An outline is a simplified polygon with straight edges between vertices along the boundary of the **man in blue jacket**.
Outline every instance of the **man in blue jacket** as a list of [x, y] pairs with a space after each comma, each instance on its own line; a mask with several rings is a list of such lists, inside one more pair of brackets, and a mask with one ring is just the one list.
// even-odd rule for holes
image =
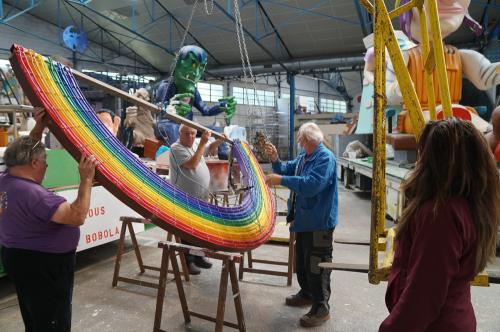
[[332, 262], [332, 238], [333, 232], [338, 222], [338, 195], [336, 173], [336, 162], [334, 154], [322, 144], [323, 134], [318, 126], [311, 122], [301, 125], [298, 134], [298, 144], [303, 150], [296, 159], [286, 162], [281, 162], [278, 158], [277, 150], [272, 144], [267, 143], [265, 149], [272, 162], [273, 171], [278, 174], [268, 174], [266, 182], [270, 185], [283, 185], [292, 190], [288, 202], [288, 211], [287, 220], [290, 224], [290, 231], [296, 233], [296, 270], [298, 282], [301, 288], [298, 293], [286, 298], [286, 305], [293, 306], [299, 306], [312, 305], [310, 311], [300, 319], [301, 326], [308, 327], [319, 326], [329, 319], [330, 278], [331, 270], [319, 268], [318, 264], [322, 262]]

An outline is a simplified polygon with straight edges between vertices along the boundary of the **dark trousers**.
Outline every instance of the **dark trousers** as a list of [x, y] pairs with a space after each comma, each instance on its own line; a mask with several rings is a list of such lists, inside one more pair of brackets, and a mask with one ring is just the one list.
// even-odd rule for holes
[[54, 331], [61, 332], [71, 331], [71, 310], [75, 263], [75, 251], [59, 254], [54, 254], [28, 250], [9, 248], [3, 247], [2, 252], [2, 259], [7, 273], [15, 285], [26, 332], [50, 332]]
[[[194, 263], [197, 256], [187, 253], [184, 254], [185, 258], [187, 264]], [[187, 245], [194, 246], [196, 246], [188, 241], [186, 241], [181, 238], [181, 243]]]
[[322, 262], [332, 262], [333, 242], [333, 233], [334, 229], [330, 230], [311, 232], [300, 232], [296, 233], [296, 271], [298, 282], [301, 288], [300, 293], [303, 297], [310, 298], [314, 302], [316, 306], [323, 306], [329, 311], [329, 306], [328, 302], [331, 294], [330, 281], [331, 270], [321, 268], [317, 265]]

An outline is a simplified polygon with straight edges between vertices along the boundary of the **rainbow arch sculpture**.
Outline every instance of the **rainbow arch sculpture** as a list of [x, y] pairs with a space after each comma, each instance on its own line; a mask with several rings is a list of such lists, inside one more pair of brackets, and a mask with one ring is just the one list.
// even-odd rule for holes
[[210, 204], [190, 196], [159, 177], [142, 163], [112, 135], [99, 119], [82, 93], [71, 69], [18, 45], [13, 45], [11, 49], [12, 55], [10, 60], [16, 75], [24, 91], [34, 106], [43, 106], [52, 120], [49, 129], [76, 160], [80, 159], [81, 154], [94, 155], [100, 163], [96, 170], [96, 179], [109, 191], [124, 203], [158, 226], [200, 246], [217, 250], [236, 251], [245, 251], [253, 249], [267, 241], [273, 231], [275, 219], [275, 207], [271, 192], [265, 183], [264, 174], [250, 148], [246, 142], [234, 141], [233, 153], [240, 166], [243, 181], [249, 189], [245, 192], [241, 205], [234, 207], [222, 207]]

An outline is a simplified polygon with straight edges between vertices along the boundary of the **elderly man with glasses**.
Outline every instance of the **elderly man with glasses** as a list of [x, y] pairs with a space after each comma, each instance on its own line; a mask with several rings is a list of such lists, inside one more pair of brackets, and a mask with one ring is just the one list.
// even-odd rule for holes
[[42, 133], [48, 122], [43, 110], [39, 109], [36, 114], [37, 123], [29, 135], [18, 138], [7, 147], [4, 155], [7, 171], [0, 173], [0, 241], [2, 248], [2, 258], [7, 274], [14, 282], [26, 331], [71, 331], [71, 308], [75, 262], [75, 254], [80, 235], [79, 226], [83, 225], [89, 208], [92, 184], [95, 171], [96, 161], [94, 157], [82, 156], [79, 166], [80, 182], [77, 198], [70, 204], [63, 198], [41, 186], [47, 167], [45, 147], [41, 141]]

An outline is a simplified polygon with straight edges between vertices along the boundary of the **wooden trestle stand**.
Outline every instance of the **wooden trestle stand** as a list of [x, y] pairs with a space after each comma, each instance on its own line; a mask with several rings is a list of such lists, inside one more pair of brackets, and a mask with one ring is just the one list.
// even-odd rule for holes
[[[222, 331], [224, 325], [237, 329], [240, 331], [246, 331], [240, 291], [236, 272], [235, 263], [241, 262], [241, 255], [237, 254], [217, 252], [211, 250], [175, 243], [162, 241], [158, 243], [158, 247], [163, 250], [161, 264], [159, 285], [156, 304], [156, 308], [153, 331], [156, 332], [165, 330], [160, 330], [164, 299], [166, 290], [167, 273], [169, 260], [172, 262], [174, 276], [185, 322], [188, 323], [191, 321], [191, 316], [214, 322], [216, 332]], [[189, 310], [181, 279], [178, 263], [175, 257], [177, 253], [184, 254], [188, 253], [192, 255], [222, 260], [222, 267], [216, 318]], [[230, 279], [233, 297], [236, 311], [237, 323], [228, 322], [224, 320], [225, 306], [228, 281], [228, 277]]]
[[[244, 267], [244, 253], [242, 253], [242, 258], [241, 262], [239, 266], [239, 280], [242, 280], [244, 272], [277, 276], [283, 276], [287, 278], [287, 286], [291, 286], [293, 278], [293, 273], [295, 269], [294, 265], [295, 259], [295, 242], [296, 238], [295, 233], [291, 232], [290, 233], [288, 248], [288, 261], [274, 261], [270, 260], [258, 259], [252, 257], [252, 251], [248, 251], [247, 254], [248, 259], [247, 263], [248, 267]], [[271, 265], [276, 265], [287, 266], [287, 271], [280, 271], [265, 269], [258, 269], [253, 267], [253, 263], [257, 263]]]
[[[276, 261], [253, 258], [251, 250], [247, 252], [247, 267], [244, 266], [245, 258], [245, 253], [241, 251], [241, 262], [239, 265], [239, 280], [243, 280], [244, 272], [277, 276], [283, 276], [287, 278], [287, 286], [291, 286], [293, 278], [295, 255], [295, 233], [290, 233], [289, 240], [288, 261]], [[210, 199], [210, 203], [217, 205], [225, 206], [228, 207], [230, 199], [227, 191], [214, 192]], [[287, 266], [287, 271], [279, 271], [267, 269], [258, 269], [253, 267], [253, 263], [257, 263], [271, 265]], [[241, 204], [243, 197], [243, 191], [236, 193], [238, 204]], [[222, 199], [217, 198], [222, 195]]]
[[[118, 281], [157, 289], [159, 288], [159, 284], [131, 278], [119, 276], [121, 260], [124, 250], [124, 244], [126, 229], [128, 228], [131, 239], [141, 274], [142, 274], [147, 270], [160, 271], [160, 267], [151, 266], [143, 264], [142, 258], [138, 243], [135, 234], [132, 223], [152, 224], [148, 219], [121, 216], [120, 219], [122, 223], [118, 248], [115, 264], [112, 286], [116, 288]], [[185, 281], [189, 281], [190, 279], [186, 261], [183, 253], [179, 254]], [[167, 233], [167, 241], [171, 241], [173, 237], [172, 233]], [[180, 238], [175, 235], [175, 240], [180, 243]], [[176, 256], [172, 259], [176, 260]], [[167, 269], [168, 267], [168, 261], [167, 263]]]

